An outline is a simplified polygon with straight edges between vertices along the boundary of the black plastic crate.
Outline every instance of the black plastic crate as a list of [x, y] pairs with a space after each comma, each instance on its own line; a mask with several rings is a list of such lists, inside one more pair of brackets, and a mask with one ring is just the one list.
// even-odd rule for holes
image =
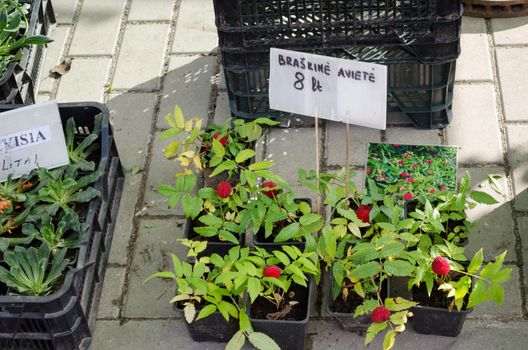
[[335, 47], [357, 45], [401, 45], [432, 44], [451, 42], [458, 39], [460, 32], [460, 25], [463, 9], [461, 0], [339, 0], [335, 1], [319, 0], [214, 0], [220, 48], [224, 50], [236, 49], [250, 51], [282, 46], [286, 44], [290, 47]]
[[[411, 123], [418, 128], [427, 129], [442, 128], [447, 126], [451, 119], [451, 115], [456, 60], [441, 64], [395, 63], [388, 65], [388, 82], [387, 111], [389, 115], [397, 113], [406, 115]], [[232, 116], [247, 119], [252, 119], [260, 117], [265, 117], [277, 119], [292, 116], [288, 113], [269, 109], [269, 93], [268, 89], [269, 71], [269, 66], [263, 66], [259, 69], [243, 72], [238, 72], [224, 69]]]
[[[0, 79], [0, 104], [31, 104], [35, 103], [36, 84], [38, 81], [39, 73], [43, 60], [45, 45], [33, 45], [23, 48], [23, 55], [19, 63], [11, 63], [5, 73]], [[28, 35], [48, 35], [51, 27], [56, 21], [52, 5], [51, 0], [18, 0], [22, 4], [30, 4], [30, 9], [28, 15]]]
[[[16, 296], [0, 296], [0, 349], [49, 349], [58, 350], [87, 349], [91, 340], [91, 332], [95, 323], [99, 301], [111, 244], [124, 181], [124, 176], [109, 122], [109, 113], [105, 106], [97, 103], [71, 103], [58, 105], [63, 125], [71, 116], [75, 119], [77, 127], [77, 137], [88, 135], [93, 128], [94, 116], [103, 113], [103, 124], [100, 140], [100, 156], [98, 160], [98, 168], [104, 172], [103, 176], [94, 186], [101, 191], [102, 196], [90, 202], [86, 220], [89, 225], [87, 232], [87, 243], [80, 248], [79, 255], [75, 269], [67, 273], [62, 288], [51, 295], [40, 297]], [[20, 107], [21, 106], [0, 106], [0, 112]]]

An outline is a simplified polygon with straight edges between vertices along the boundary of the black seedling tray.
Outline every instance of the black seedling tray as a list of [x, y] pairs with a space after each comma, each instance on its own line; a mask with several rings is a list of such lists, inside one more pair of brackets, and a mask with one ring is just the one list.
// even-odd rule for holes
[[[0, 349], [12, 350], [31, 349], [42, 350], [46, 349], [59, 350], [87, 349], [91, 341], [92, 332], [94, 328], [100, 296], [110, 249], [123, 186], [124, 176], [117, 150], [109, 123], [109, 113], [106, 107], [98, 103], [68, 103], [59, 105], [59, 110], [63, 124], [71, 117], [75, 119], [78, 138], [89, 134], [94, 125], [94, 116], [103, 113], [103, 123], [100, 139], [100, 155], [97, 160], [98, 167], [105, 175], [93, 186], [100, 191], [102, 196], [91, 201], [86, 216], [86, 221], [89, 225], [86, 235], [86, 243], [80, 248], [75, 268], [67, 273], [61, 288], [50, 295], [40, 297], [0, 295]], [[0, 106], [0, 113], [20, 106]]]

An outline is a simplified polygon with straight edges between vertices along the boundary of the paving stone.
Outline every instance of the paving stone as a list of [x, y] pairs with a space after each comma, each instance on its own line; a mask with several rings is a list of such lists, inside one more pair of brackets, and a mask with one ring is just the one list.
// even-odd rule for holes
[[528, 53], [528, 48], [498, 48], [496, 51], [498, 66], [498, 72], [500, 85], [502, 93], [505, 117], [507, 121], [528, 121], [528, 99], [525, 98], [528, 87], [528, 63], [525, 58]]
[[[528, 321], [503, 323], [492, 321], [480, 321], [466, 320], [461, 334], [457, 337], [448, 337], [418, 334], [414, 332], [411, 325], [408, 325], [407, 330], [396, 338], [395, 350], [419, 349], [438, 350], [474, 350], [489, 349], [516, 350], [525, 348], [525, 340], [528, 335]], [[364, 338], [360, 335], [340, 329], [335, 321], [313, 321], [309, 323], [308, 332], [311, 338], [308, 342], [313, 350], [319, 350], [327, 349], [338, 350], [382, 349], [383, 334], [377, 336], [368, 347], [364, 346]]]
[[509, 265], [508, 267], [512, 268], [512, 272], [509, 281], [504, 284], [504, 300], [503, 304], [499, 305], [490, 300], [475, 307], [473, 312], [467, 316], [470, 318], [494, 318], [504, 320], [522, 320], [523, 315], [522, 312], [522, 301], [519, 278], [519, 271], [518, 267]]
[[223, 350], [226, 345], [219, 343], [195, 342], [192, 340], [186, 331], [182, 320], [144, 320], [142, 321], [128, 321], [121, 325], [119, 321], [98, 321], [96, 327], [95, 333], [91, 348], [93, 350], [142, 350], [146, 349], [167, 350], [181, 349], [184, 350]]
[[36, 97], [36, 103], [40, 103], [49, 101], [50, 100], [50, 96], [45, 94], [38, 94]]
[[528, 44], [528, 18], [524, 17], [520, 17], [518, 18], [514, 18], [492, 19], [491, 22], [493, 33], [494, 43], [497, 45], [526, 44]]
[[170, 20], [172, 15], [172, 9], [174, 4], [174, 0], [133, 0], [130, 11], [128, 17], [128, 21], [153, 21]]
[[[366, 158], [368, 143], [377, 143], [381, 141], [380, 130], [350, 125], [350, 146], [349, 150], [350, 164], [353, 165], [364, 165], [366, 161]], [[335, 165], [345, 166], [345, 156], [346, 148], [345, 141], [346, 133], [345, 124], [331, 121], [326, 121], [326, 162], [328, 166]]]
[[82, 58], [77, 58], [73, 60], [70, 72], [60, 78], [59, 86], [56, 98], [58, 102], [69, 102], [92, 101], [103, 102], [104, 87], [107, 77], [109, 67], [112, 59], [104, 58], [92, 58], [88, 59]]
[[175, 254], [184, 259], [187, 251], [180, 243], [178, 239], [183, 237], [183, 232], [185, 221], [172, 219], [162, 220], [145, 220], [140, 221], [138, 237], [134, 249], [134, 254], [130, 270], [129, 283], [125, 300], [124, 318], [159, 318], [176, 316], [169, 302], [175, 294], [175, 285], [174, 281], [155, 279], [144, 284], [145, 280], [157, 271], [169, 271], [173, 269], [169, 253]]
[[51, 92], [56, 79], [49, 76], [49, 71], [55, 66], [60, 63], [60, 61], [64, 52], [64, 46], [68, 37], [70, 28], [69, 26], [58, 26], [52, 31], [51, 37], [54, 41], [48, 45], [45, 51], [45, 57], [41, 67], [40, 82], [38, 89], [41, 92]]
[[386, 129], [386, 143], [401, 144], [428, 145], [441, 145], [441, 139], [438, 130], [420, 130], [413, 128], [409, 128], [394, 127]]
[[526, 135], [528, 135], [528, 125], [507, 125], [508, 143], [508, 155], [509, 161], [513, 174], [513, 187], [515, 198], [515, 206], [517, 210], [521, 210], [528, 211], [528, 205], [528, 144], [526, 141]]
[[[120, 155], [121, 161], [125, 169], [129, 170], [135, 167], [143, 167], [147, 153], [150, 139], [150, 133], [152, 120], [156, 117], [154, 112], [155, 102], [155, 94], [151, 93], [132, 93], [126, 94], [111, 95], [107, 103], [110, 113], [110, 123], [112, 124], [118, 150]], [[134, 139], [134, 143], [129, 141]]]
[[216, 57], [198, 56], [190, 56], [186, 57], [171, 57], [169, 68], [165, 81], [157, 125], [160, 129], [168, 127], [163, 118], [168, 113], [172, 112], [176, 104], [182, 108], [185, 116], [189, 118], [196, 117], [207, 119], [212, 86], [211, 82], [213, 78], [216, 61]]
[[182, 171], [182, 169], [179, 165], [179, 162], [165, 159], [163, 153], [163, 149], [171, 140], [163, 142], [159, 140], [159, 132], [154, 137], [154, 142], [152, 150], [151, 161], [145, 191], [144, 206], [141, 210], [141, 213], [146, 213], [154, 215], [183, 215], [183, 211], [180, 204], [172, 209], [168, 209], [167, 204], [168, 199], [157, 192], [156, 190], [160, 184], [167, 184], [174, 185], [176, 173]]
[[109, 259], [109, 264], [117, 264], [125, 266], [127, 263], [128, 247], [133, 228], [133, 220], [135, 216], [135, 209], [141, 183], [141, 174], [132, 174], [128, 173], [126, 176], [121, 200], [114, 233]]
[[166, 39], [169, 29], [169, 24], [143, 24], [141, 25], [127, 25], [124, 35], [122, 44], [112, 84], [113, 88], [143, 90], [156, 90], [160, 88], [160, 80], [163, 64], [166, 45]]
[[461, 54], [457, 61], [457, 68], [455, 76], [457, 80], [492, 80], [493, 76], [489, 48], [485, 20], [480, 18], [464, 17], [462, 24], [461, 47]]
[[525, 284], [525, 288], [528, 288], [528, 283], [527, 279], [528, 273], [528, 217], [519, 217], [517, 220], [518, 224], [519, 234], [521, 239], [523, 259], [523, 263]]
[[71, 24], [73, 19], [74, 14], [78, 1], [74, 0], [54, 0], [52, 3], [56, 19], [58, 24]]
[[[120, 19], [125, 6], [126, 0], [115, 0], [111, 1], [103, 0], [92, 0], [83, 2], [79, 19], [78, 20], [69, 53], [71, 55], [112, 55], [116, 43], [120, 25]], [[152, 44], [151, 40], [147, 43]]]
[[221, 90], [227, 90], [226, 82], [225, 77], [224, 70], [222, 66], [220, 66], [220, 71], [216, 78], [217, 79], [218, 87]]
[[203, 52], [208, 53], [214, 50], [218, 44], [218, 39], [215, 21], [213, 2], [200, 0], [182, 0], [180, 6], [177, 23], [174, 41], [171, 52], [176, 53], [194, 53]]
[[106, 271], [105, 276], [102, 293], [100, 298], [98, 314], [98, 318], [111, 319], [115, 319], [119, 317], [119, 302], [125, 279], [126, 272], [126, 268], [118, 268], [108, 267]]
[[481, 162], [503, 163], [503, 159], [497, 113], [496, 110], [495, 95], [493, 85], [489, 84], [483, 85], [455, 85], [455, 97], [453, 111], [453, 118], [450, 125], [446, 129], [446, 141], [448, 145], [457, 145], [461, 147], [459, 154], [459, 162], [463, 164], [469, 164]]
[[228, 93], [224, 91], [219, 91], [218, 94], [215, 111], [214, 122], [216, 124], [224, 125], [225, 122], [231, 118], [231, 111], [229, 103]]
[[[504, 251], [508, 249], [507, 261], [516, 261], [515, 244], [515, 238], [512, 219], [511, 207], [509, 201], [512, 199], [508, 197], [502, 197], [487, 186], [487, 176], [490, 174], [498, 174], [503, 177], [499, 181], [503, 193], [507, 193], [507, 184], [503, 168], [473, 168], [471, 169], [460, 169], [459, 174], [459, 178], [468, 170], [471, 178], [471, 182], [474, 190], [483, 191], [490, 194], [500, 202], [493, 205], [480, 204], [468, 212], [469, 219], [477, 225], [471, 230], [471, 234], [467, 248], [467, 253], [470, 257], [482, 247], [487, 260], [490, 260]], [[481, 183], [485, 184], [482, 188], [478, 188]]]

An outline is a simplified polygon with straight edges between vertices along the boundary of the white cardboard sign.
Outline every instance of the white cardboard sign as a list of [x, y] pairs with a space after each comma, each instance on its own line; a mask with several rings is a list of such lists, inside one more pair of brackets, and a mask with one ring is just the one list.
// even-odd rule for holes
[[0, 113], [0, 182], [5, 181], [11, 173], [16, 179], [38, 167], [53, 168], [68, 164], [69, 159], [62, 125], [57, 104], [52, 102], [48, 102]]
[[386, 126], [387, 80], [387, 67], [382, 65], [350, 60], [272, 48], [270, 52], [270, 73], [269, 90], [270, 108], [283, 111], [364, 126], [384, 130]]

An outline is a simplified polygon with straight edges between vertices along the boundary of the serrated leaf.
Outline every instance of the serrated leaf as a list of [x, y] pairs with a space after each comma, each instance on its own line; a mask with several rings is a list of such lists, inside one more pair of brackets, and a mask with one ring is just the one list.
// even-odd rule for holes
[[411, 276], [414, 270], [414, 266], [409, 263], [409, 262], [402, 260], [389, 260], [384, 263], [384, 270], [389, 274], [395, 276], [402, 277]]
[[238, 331], [237, 331], [229, 341], [226, 346], [225, 350], [240, 350], [244, 346], [246, 337], [245, 336], [242, 330]]
[[487, 193], [480, 191], [473, 191], [470, 193], [470, 197], [477, 202], [481, 204], [487, 204], [489, 205], [498, 203], [498, 201], [492, 196]]
[[391, 311], [396, 312], [409, 309], [417, 305], [417, 303], [415, 302], [410, 301], [400, 297], [396, 297], [398, 298], [387, 298], [385, 301], [385, 306]]
[[243, 163], [247, 160], [255, 156], [255, 151], [250, 149], [245, 149], [241, 151], [236, 155], [235, 160], [237, 164]]
[[187, 303], [185, 307], [184, 308], [184, 315], [186, 320], [189, 325], [193, 321], [196, 314], [196, 310], [194, 305], [191, 303]]
[[299, 223], [292, 223], [282, 229], [281, 230], [277, 235], [274, 240], [274, 242], [283, 242], [287, 241], [292, 240], [297, 237], [298, 233], [299, 233], [300, 227]]
[[251, 303], [253, 303], [259, 295], [260, 294], [261, 284], [259, 279], [254, 277], [252, 277], [248, 279], [248, 281], [247, 290], [251, 300]]
[[250, 165], [249, 165], [248, 169], [251, 171], [255, 171], [268, 169], [269, 168], [275, 164], [273, 161], [260, 161], [262, 162], [257, 162]]
[[367, 332], [365, 339], [365, 345], [368, 345], [374, 339], [376, 335], [386, 328], [388, 326], [388, 322], [384, 321], [386, 322], [377, 323], [373, 323], [368, 327]]
[[205, 307], [201, 309], [196, 319], [196, 321], [209, 316], [214, 313], [217, 309], [218, 308], [214, 305], [206, 305]]
[[395, 342], [395, 336], [396, 334], [394, 330], [389, 330], [386, 334], [383, 343], [383, 348], [384, 350], [388, 350], [392, 348], [394, 346]]
[[474, 256], [471, 261], [466, 271], [470, 274], [474, 274], [479, 270], [482, 265], [483, 259], [483, 251], [481, 248]]
[[365, 264], [361, 265], [354, 269], [351, 273], [352, 278], [359, 279], [363, 279], [368, 278], [374, 276], [381, 271], [381, 266], [378, 262], [374, 261], [372, 261]]
[[274, 340], [266, 334], [258, 332], [251, 332], [253, 333], [249, 333], [248, 338], [251, 344], [256, 348], [260, 350], [281, 350], [280, 348]]

